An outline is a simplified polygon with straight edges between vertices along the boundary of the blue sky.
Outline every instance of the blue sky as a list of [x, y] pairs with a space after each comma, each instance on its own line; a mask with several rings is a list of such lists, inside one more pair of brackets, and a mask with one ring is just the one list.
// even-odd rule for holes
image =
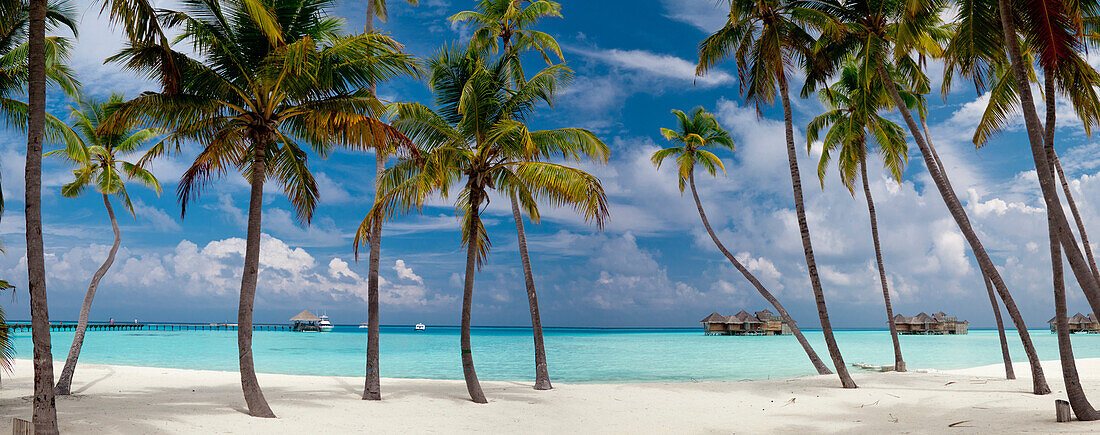
[[[710, 219], [726, 243], [805, 327], [818, 324], [795, 221], [779, 108], [766, 108], [760, 116], [740, 99], [734, 65], [725, 63], [705, 78], [692, 77], [696, 44], [722, 24], [724, 14], [711, 0], [589, 1], [562, 1], [565, 19], [547, 19], [541, 27], [559, 40], [576, 79], [534, 123], [543, 128], [578, 126], [593, 129], [614, 151], [608, 166], [583, 165], [602, 179], [610, 200], [611, 222], [601, 233], [568, 210], [545, 209], [542, 225], [527, 227], [545, 326], [693, 326], [708, 313], [766, 308], [766, 303], [720, 255], [702, 229], [690, 197], [680, 196], [672, 170], [655, 171], [647, 157], [663, 143], [658, 128], [674, 126], [669, 110], [705, 106], [735, 137], [738, 151], [721, 153], [728, 174], [698, 181]], [[234, 173], [204, 192], [181, 221], [174, 191], [191, 153], [158, 162], [153, 169], [166, 188], [162, 196], [135, 187], [136, 218], [120, 214], [124, 247], [96, 296], [93, 320], [227, 321], [235, 319], [248, 195], [245, 179]], [[1031, 326], [1043, 328], [1052, 311], [1045, 219], [1031, 158], [1018, 123], [984, 149], [975, 150], [969, 139], [986, 99], [958, 81], [945, 99], [933, 95], [930, 123], [933, 138], [970, 216]], [[321, 203], [310, 228], [295, 225], [291, 207], [275, 188], [266, 190], [257, 322], [282, 322], [302, 309], [326, 312], [339, 324], [366, 321], [366, 265], [353, 262], [351, 234], [370, 206], [374, 157], [339, 151], [326, 160], [310, 161], [321, 188]], [[875, 163], [870, 169], [895, 311], [911, 315], [942, 310], [967, 318], [976, 326], [992, 325], [992, 315], [978, 269], [913, 147], [902, 184], [887, 179]], [[811, 230], [834, 327], [880, 327], [885, 323], [863, 196], [852, 197], [831, 170], [822, 188], [815, 176], [817, 154], [804, 148], [803, 126], [823, 109], [816, 99], [794, 101], [795, 126]], [[464, 259], [451, 200], [438, 200], [420, 214], [404, 217], [385, 227], [382, 264], [382, 324], [458, 324]], [[51, 318], [75, 320], [89, 277], [105, 256], [111, 240], [109, 223], [97, 195], [67, 200], [58, 191], [71, 175], [60, 161], [47, 160], [44, 170], [44, 213]], [[473, 317], [475, 325], [529, 325], [529, 316], [508, 200], [493, 197], [486, 217], [494, 248], [476, 283]], [[0, 257], [0, 275], [21, 286], [14, 301], [2, 298], [10, 318], [27, 318], [22, 182], [25, 136], [0, 131], [0, 162], [8, 208], [0, 227], [7, 254]], [[73, 61], [89, 95], [104, 96], [115, 90], [133, 96], [155, 86], [101, 61], [122, 46], [119, 35], [83, 0], [81, 34]], [[446, 22], [446, 16], [474, 6], [474, 1], [422, 0], [417, 8], [392, 0], [389, 21], [380, 25], [416, 56], [429, 57], [444, 43], [463, 41], [469, 30]], [[1061, 102], [1058, 148], [1091, 231], [1100, 217], [1097, 147]], [[389, 100], [431, 102], [425, 84], [400, 79], [380, 86], [379, 95]], [[333, 12], [345, 18], [350, 31], [362, 27], [364, 9], [359, 2], [344, 2]], [[1088, 308], [1071, 279], [1070, 313]], [[51, 112], [65, 118], [68, 102], [51, 92]], [[941, 67], [932, 61], [928, 70], [938, 89]]]

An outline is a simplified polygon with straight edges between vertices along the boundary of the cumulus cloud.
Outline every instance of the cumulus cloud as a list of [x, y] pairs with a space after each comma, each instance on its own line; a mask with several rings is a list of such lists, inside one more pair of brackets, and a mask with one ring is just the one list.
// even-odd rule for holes
[[406, 266], [405, 261], [401, 259], [396, 260], [393, 268], [397, 273], [398, 277], [403, 280], [413, 281], [418, 283], [423, 284], [423, 280], [421, 277], [414, 273], [412, 269]]
[[[231, 296], [238, 291], [246, 241], [240, 237], [212, 241], [201, 247], [190, 240], [181, 240], [174, 248], [161, 252], [156, 251], [140, 253], [121, 247], [114, 267], [105, 278], [104, 285], [126, 292], [147, 297], [162, 295], [183, 295], [189, 298], [200, 298]], [[351, 269], [348, 262], [336, 256], [323, 264], [302, 247], [292, 246], [265, 233], [261, 238], [258, 297], [269, 300], [323, 300], [334, 301], [367, 300], [367, 279]], [[392, 307], [407, 308], [441, 307], [450, 304], [456, 298], [432, 291], [404, 260], [398, 259], [394, 267], [399, 283], [380, 277], [381, 302]], [[48, 279], [61, 288], [80, 288], [72, 284], [84, 283], [107, 256], [109, 246], [97, 244], [49, 254], [47, 258]], [[9, 276], [25, 276], [25, 256], [19, 263], [4, 272]]]

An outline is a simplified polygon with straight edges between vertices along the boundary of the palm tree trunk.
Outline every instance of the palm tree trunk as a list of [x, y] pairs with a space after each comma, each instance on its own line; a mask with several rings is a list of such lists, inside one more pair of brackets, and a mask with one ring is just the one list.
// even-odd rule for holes
[[1005, 331], [1000, 310], [993, 287], [991, 278], [983, 274], [983, 280], [986, 286], [988, 295], [992, 306], [1000, 341], [1002, 357], [1005, 367], [1006, 379], [1016, 379], [1010, 354]]
[[[532, 325], [535, 356], [535, 369], [536, 375], [534, 389], [539, 390], [551, 390], [552, 386], [549, 376], [541, 323], [535, 286], [527, 248], [525, 233], [517, 199], [514, 192], [511, 196], [511, 203], [516, 226], [519, 247], [532, 320]], [[502, 43], [502, 54], [515, 56], [515, 53], [510, 53], [512, 47], [510, 43], [511, 33], [506, 32], [501, 35]], [[518, 56], [514, 59], [518, 67]]]
[[1024, 321], [1012, 297], [987, 252], [975, 233], [961, 204], [945, 177], [940, 165], [933, 156], [928, 144], [900, 95], [894, 82], [883, 66], [879, 64], [876, 68], [878, 74], [906, 123], [920, 150], [928, 171], [949, 211], [972, 250], [983, 274], [991, 279], [1017, 329], [1031, 366], [1034, 394], [1050, 394], [1050, 389], [1046, 382], [1040, 362], [1031, 340]]
[[[375, 215], [371, 229], [370, 247], [368, 273], [368, 332], [366, 350], [366, 370], [363, 400], [381, 400], [380, 383], [379, 351], [380, 341], [379, 294], [379, 278], [381, 222], [380, 213]], [[382, 150], [375, 148], [376, 159], [375, 202], [381, 196], [377, 188], [381, 174], [385, 167], [385, 154]], [[372, 32], [374, 28], [374, 17], [375, 11], [373, 1], [367, 1], [366, 16], [366, 32]], [[376, 85], [372, 82], [369, 87], [369, 91], [372, 98], [376, 97]]]
[[[381, 400], [380, 387], [379, 357], [380, 335], [379, 298], [379, 278], [381, 223], [381, 217], [379, 212], [372, 220], [368, 277], [368, 334], [366, 352], [366, 375], [363, 400]], [[376, 187], [386, 162], [383, 151], [376, 149]], [[376, 190], [375, 195], [376, 202], [380, 193]]]
[[796, 211], [806, 261], [813, 291], [816, 301], [821, 328], [835, 369], [842, 383], [843, 388], [858, 388], [850, 376], [834, 336], [826, 305], [814, 256], [803, 200], [802, 186], [797, 161], [796, 149], [794, 144], [793, 125], [787, 81], [781, 69], [778, 80], [783, 107], [788, 158]]
[[1080, 381], [1074, 358], [1068, 322], [1066, 300], [1060, 244], [1055, 234], [1054, 221], [1048, 212], [1048, 224], [1050, 235], [1050, 244], [1053, 274], [1056, 332], [1062, 371], [1067, 397], [1071, 407], [1078, 420], [1089, 421], [1100, 419], [1100, 413], [1095, 410], [1088, 400]]
[[[1054, 215], [1049, 209], [1047, 215], [1052, 267], [1056, 329], [1061, 366], [1068, 399], [1072, 409], [1079, 420], [1088, 421], [1100, 419], [1100, 415], [1089, 402], [1081, 385], [1073, 354], [1071, 338], [1069, 334], [1062, 258], [1061, 254], [1062, 248], [1057, 235]], [[1044, 85], [1046, 97], [1046, 120], [1044, 142], [1049, 169], [1053, 170], [1054, 138], [1056, 130], [1055, 89], [1053, 74], [1047, 72]]]
[[25, 214], [27, 257], [32, 330], [34, 377], [34, 390], [32, 423], [37, 434], [58, 434], [54, 387], [54, 382], [44, 260], [44, 247], [42, 233], [41, 198], [41, 163], [45, 123], [45, 87], [46, 83], [45, 58], [45, 21], [47, 4], [46, 0], [29, 0], [29, 45], [28, 58], [29, 68], [28, 101], [29, 105], [28, 136], [25, 170]]
[[469, 195], [471, 219], [468, 224], [467, 262], [466, 264], [460, 334], [461, 360], [467, 389], [474, 403], [487, 403], [475, 371], [471, 348], [471, 318], [472, 298], [478, 251], [479, 224], [480, 220], [479, 213], [482, 191], [471, 189]]
[[[992, 282], [991, 278], [983, 272], [983, 278], [991, 304], [997, 326], [1003, 361], [1005, 365], [1006, 379], [1012, 380], [1016, 378], [1010, 354], [1000, 309]], [[924, 114], [921, 114], [920, 118], [922, 130], [924, 134], [924, 138], [933, 160], [949, 192], [954, 193], [954, 189], [947, 173], [932, 141]]]
[[254, 161], [251, 176], [251, 188], [245, 254], [238, 315], [238, 334], [239, 364], [243, 394], [249, 410], [249, 414], [256, 417], [276, 418], [264, 397], [256, 376], [252, 351], [253, 313], [258, 273], [261, 227], [263, 184], [266, 177], [265, 157], [268, 137], [264, 136], [256, 140]]
[[107, 194], [102, 194], [103, 201], [112, 225], [114, 236], [113, 244], [105, 261], [93, 275], [82, 305], [72, 344], [63, 369], [59, 377], [55, 391], [56, 395], [71, 395], [71, 385], [77, 362], [85, 335], [89, 318], [91, 306], [100, 281], [105, 275], [113, 263], [120, 245], [121, 239], [120, 232], [115, 214], [111, 205]]
[[1055, 151], [1052, 149], [1050, 154], [1063, 189], [1067, 202], [1075, 221], [1090, 268], [1098, 281], [1100, 281], [1100, 272], [1097, 267], [1093, 252], [1092, 251], [1083, 222], [1062, 167]]
[[894, 351], [895, 363], [895, 371], [902, 372], [906, 371], [894, 318], [882, 253], [880, 244], [875, 207], [869, 185], [866, 167], [866, 162], [860, 162], [860, 167], [865, 196], [869, 212], [871, 229], [876, 258], [885, 305], [889, 328]]
[[731, 263], [756, 289], [777, 311], [791, 330], [796, 339], [803, 348], [819, 375], [827, 375], [832, 374], [831, 370], [826, 366], [806, 339], [794, 321], [789, 315], [781, 303], [764, 287], [760, 281], [731, 254], [717, 236], [709, 223], [696, 190], [693, 172], [689, 172], [689, 183], [694, 200], [705, 228], [716, 246]]
[[[1012, 17], [1012, 9], [1007, 0], [998, 0], [1002, 25], [1009, 56], [1017, 86], [1020, 103], [1028, 133], [1029, 142], [1045, 204], [1052, 216], [1056, 234], [1062, 244], [1066, 259], [1087, 300], [1095, 312], [1100, 312], [1100, 283], [1085, 259], [1070, 228], [1055, 187], [1053, 166], [1049, 162], [1044, 143], [1043, 128], [1036, 113], [1035, 105], [1016, 33], [1016, 26]], [[1045, 72], [1053, 75], [1052, 71]]]
[[549, 375], [541, 322], [536, 291], [531, 264], [528, 252], [525, 231], [517, 197], [514, 192], [510, 196], [513, 215], [516, 225], [518, 242], [522, 266], [525, 277], [525, 282], [531, 315], [534, 345], [535, 371], [535, 379], [534, 390], [547, 390], [552, 389]]

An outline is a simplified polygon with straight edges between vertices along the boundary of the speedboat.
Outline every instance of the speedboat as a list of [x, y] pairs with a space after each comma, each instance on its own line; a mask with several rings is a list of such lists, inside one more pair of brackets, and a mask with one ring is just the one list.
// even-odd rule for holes
[[368, 323], [364, 323], [366, 322], [359, 324], [359, 329], [368, 329], [369, 327]]
[[327, 332], [332, 331], [334, 327], [329, 320], [328, 315], [322, 315], [318, 323], [319, 329], [320, 327], [321, 332]]
[[414, 326], [416, 332], [417, 331], [426, 331], [426, 325], [422, 323], [419, 323]]

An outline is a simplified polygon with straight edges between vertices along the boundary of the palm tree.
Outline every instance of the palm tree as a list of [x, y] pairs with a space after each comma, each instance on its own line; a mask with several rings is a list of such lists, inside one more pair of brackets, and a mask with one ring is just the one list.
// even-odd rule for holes
[[[993, 280], [994, 285], [1016, 326], [1032, 369], [1034, 394], [1048, 394], [1050, 391], [1024, 322], [1005, 284], [973, 228], [947, 177], [934, 157], [930, 146], [903, 100], [892, 76], [908, 83], [909, 89], [927, 89], [927, 79], [922, 72], [918, 62], [909, 55], [914, 52], [923, 57], [941, 54], [940, 42], [947, 37], [948, 31], [941, 25], [940, 14], [945, 6], [939, 1], [908, 3], [892, 0], [874, 0], [866, 3], [844, 2], [837, 0], [806, 0], [803, 5], [814, 12], [813, 21], [823, 34], [814, 50], [818, 77], [825, 76], [837, 63], [851, 55], [864, 60], [861, 73], [868, 82], [877, 81], [883, 83], [919, 148], [929, 173], [963, 235], [972, 249], [983, 274]], [[894, 75], [888, 72], [888, 64], [893, 66]]]
[[[1085, 6], [1059, 2], [1040, 2], [1016, 9], [1003, 0], [998, 0], [997, 8], [1004, 36], [1003, 41], [1012, 75], [1015, 80], [1019, 104], [1024, 117], [1030, 147], [1044, 201], [1051, 218], [1052, 227], [1073, 273], [1093, 309], [1100, 310], [1100, 278], [1093, 272], [1073, 234], [1057, 193], [1052, 152], [1052, 139], [1045, 138], [1043, 126], [1036, 113], [1035, 104], [1029, 84], [1028, 71], [1032, 65], [1026, 61], [1019, 39], [1019, 33], [1035, 48], [1036, 59], [1046, 76], [1079, 86], [1096, 84], [1087, 76], [1095, 76], [1095, 72], [1085, 65], [1078, 53], [1084, 49], [1080, 30], [1081, 10], [1089, 10]], [[1088, 112], [1074, 102], [1079, 116], [1086, 116], [1093, 120], [1100, 118], [1097, 112]], [[1046, 86], [1048, 95], [1053, 95], [1053, 83]], [[1053, 107], [1053, 101], [1048, 103], [1048, 107]], [[1021, 24], [1017, 28], [1017, 18]], [[1091, 106], [1098, 107], [1100, 102]]]
[[[1056, 128], [1056, 112], [1054, 107], [1057, 90], [1069, 96], [1087, 131], [1097, 119], [1096, 114], [1100, 101], [1092, 84], [1100, 82], [1100, 76], [1077, 55], [1060, 61], [1066, 68], [1057, 72], [1047, 72], [1043, 78], [1047, 108], [1044, 136], [1044, 147], [1048, 154], [1048, 163], [1061, 179], [1063, 189], [1086, 250], [1089, 249], [1087, 234], [1054, 149], [1054, 140]], [[976, 146], [981, 147], [1008, 122], [1008, 117], [1019, 100], [1015, 81], [1002, 54], [998, 52], [994, 58], [982, 60], [993, 64], [989, 69], [994, 80], [989, 93], [989, 101], [973, 137]], [[1073, 357], [1072, 345], [1067, 329], [1057, 330], [1063, 377], [1072, 409], [1080, 420], [1100, 420], [1100, 414], [1089, 403], [1081, 385]], [[1054, 289], [1055, 312], [1065, 316], [1065, 291], [1062, 264], [1061, 248], [1054, 216], [1048, 216]], [[1086, 257], [1093, 277], [1098, 277], [1091, 252], [1087, 252]], [[972, 77], [978, 76], [971, 70], [963, 70], [964, 61], [958, 61], [960, 72]], [[1037, 81], [1033, 69], [1028, 68], [1029, 82]], [[1023, 53], [1030, 61], [1030, 53]], [[976, 79], [980, 89], [982, 84]], [[1082, 81], [1087, 86], [1079, 86]]]
[[[1100, 277], [1091, 263], [1087, 263], [1070, 228], [1055, 187], [1055, 155], [1053, 146], [1055, 79], [1079, 86], [1094, 86], [1096, 73], [1089, 67], [1084, 66], [1078, 52], [1082, 44], [1077, 26], [1081, 21], [1080, 11], [1065, 3], [1045, 3], [1029, 4], [1019, 10], [1009, 6], [1006, 0], [998, 0], [997, 5], [1012, 74], [1015, 79], [1019, 104], [1023, 113], [1037, 176], [1047, 209], [1051, 248], [1052, 263], [1059, 348], [1067, 394], [1074, 413], [1080, 420], [1100, 420], [1100, 415], [1087, 400], [1077, 377], [1066, 321], [1057, 317], [1066, 315], [1061, 253], [1064, 252], [1077, 281], [1093, 309], [1100, 307]], [[1030, 43], [1035, 45], [1039, 64], [1044, 70], [1048, 115], [1046, 132], [1037, 117], [1028, 74], [1031, 64], [1025, 62], [1018, 36], [1019, 29]], [[1075, 109], [1088, 125], [1096, 119], [1096, 113], [1085, 110], [1075, 101]], [[1013, 15], [1018, 13], [1022, 20], [1022, 28], [1018, 29]], [[1070, 97], [1082, 94], [1077, 90]]]
[[[839, 80], [831, 86], [821, 89], [819, 97], [829, 110], [813, 119], [807, 126], [807, 144], [811, 148], [818, 139], [822, 130], [828, 127], [822, 143], [822, 152], [818, 169], [818, 176], [823, 186], [827, 165], [835, 154], [841, 180], [854, 196], [855, 171], [859, 171], [868, 208], [875, 255], [894, 352], [896, 371], [905, 372], [905, 366], [897, 333], [879, 237], [876, 213], [867, 175], [867, 138], [874, 139], [887, 170], [899, 184], [907, 161], [908, 153], [904, 129], [877, 113], [880, 109], [891, 107], [893, 103], [880, 83], [862, 83], [858, 61], [849, 59], [839, 74]], [[908, 92], [903, 94], [909, 107], [915, 107], [920, 97]]]
[[46, 289], [41, 209], [41, 158], [45, 128], [46, 59], [45, 28], [47, 4], [46, 0], [29, 0], [28, 45], [28, 139], [25, 168], [25, 216], [27, 256], [34, 366], [34, 401], [32, 421], [37, 433], [58, 434], [55, 398], [53, 392], [53, 368], [49, 327], [49, 316]]
[[[551, 53], [560, 60], [564, 60], [560, 47], [552, 35], [531, 29], [540, 19], [547, 17], [561, 18], [561, 6], [558, 2], [545, 0], [479, 0], [477, 10], [458, 12], [447, 19], [453, 23], [469, 23], [476, 27], [470, 39], [470, 50], [495, 54], [499, 48], [507, 56], [530, 50], [538, 51], [547, 64], [552, 64]], [[514, 78], [523, 79], [522, 70], [518, 56], [507, 59], [513, 69]]]
[[26, 41], [26, 72], [19, 84], [27, 84], [26, 122], [15, 125], [26, 125], [27, 141], [25, 172], [25, 219], [28, 273], [34, 366], [34, 393], [32, 423], [38, 433], [58, 433], [55, 400], [53, 392], [53, 372], [45, 275], [41, 209], [41, 158], [47, 122], [45, 107], [46, 101], [46, 88], [52, 69], [50, 60], [60, 58], [49, 54], [50, 48], [58, 45], [49, 43], [45, 35], [47, 26], [64, 25], [74, 30], [73, 21], [61, 22], [58, 14], [51, 14], [47, 0], [2, 0], [0, 4], [0, 22], [12, 27], [0, 26], [0, 33], [16, 47], [15, 40]]
[[[372, 234], [368, 264], [368, 334], [366, 350], [366, 372], [363, 396], [363, 400], [381, 400], [379, 355], [380, 341], [379, 292], [379, 273], [381, 242], [381, 228], [380, 223], [370, 230]], [[368, 0], [366, 8], [366, 32], [375, 32], [374, 17], [384, 21], [388, 18], [386, 0]], [[389, 150], [386, 146], [388, 142], [384, 141], [371, 147], [376, 157], [375, 180], [375, 201], [381, 193], [377, 189], [378, 181], [381, 173], [385, 167]], [[368, 88], [371, 98], [377, 98], [376, 89], [377, 84], [372, 82]], [[411, 4], [416, 5], [418, 0], [406, 0]]]
[[[514, 77], [523, 78], [519, 52], [532, 49], [539, 51], [547, 64], [553, 64], [546, 51], [554, 52], [560, 60], [564, 60], [557, 42], [551, 35], [530, 29], [542, 17], [561, 17], [559, 3], [550, 1], [536, 0], [523, 8], [519, 7], [522, 1], [516, 0], [481, 0], [478, 5], [478, 11], [461, 11], [448, 19], [452, 22], [471, 22], [478, 26], [470, 40], [470, 50], [486, 53], [496, 51], [498, 37], [505, 57], [517, 73]], [[518, 246], [531, 315], [534, 347], [535, 373], [534, 389], [539, 390], [552, 389], [548, 368], [536, 290], [518, 198], [513, 192], [509, 196], [517, 232]]]
[[[1023, 50], [1013, 36], [978, 44], [967, 39], [968, 32], [953, 40], [948, 65], [972, 79], [979, 90], [984, 87], [986, 77], [993, 79], [988, 104], [972, 139], [978, 147], [985, 145], [991, 135], [1003, 128], [1015, 106], [1030, 98], [1030, 82], [1037, 81], [1034, 69], [1035, 55], [1044, 68], [1043, 87], [1046, 100], [1046, 123], [1041, 135], [1044, 162], [1036, 161], [1036, 165], [1045, 164], [1047, 172], [1062, 178], [1063, 188], [1086, 249], [1090, 249], [1084, 226], [1054, 149], [1056, 126], [1055, 100], [1059, 92], [1069, 97], [1086, 130], [1100, 120], [1100, 97], [1094, 87], [1100, 83], [1100, 76], [1075, 50], [1053, 55], [1049, 50], [1076, 46], [1081, 42], [1073, 40], [1072, 32], [1060, 27], [1066, 19], [1080, 25], [1082, 20], [1081, 10], [1091, 9], [1078, 3], [1053, 5], [1049, 11], [1046, 5], [1034, 5], [1022, 14], [1025, 24], [1023, 30], [1030, 43], [1028, 50]], [[1083, 259], [1058, 201], [1057, 188], [1052, 186], [1053, 196], [1047, 199], [1048, 222], [1054, 290], [1055, 312], [1065, 316], [1065, 292], [1062, 265], [1062, 251], [1067, 256], [1087, 299], [1094, 305], [1100, 298], [1090, 297], [1089, 281], [1100, 281], [1091, 252], [1086, 252]], [[1073, 358], [1072, 344], [1065, 328], [1057, 329], [1062, 372], [1071, 406], [1079, 420], [1100, 420], [1100, 415], [1089, 402], [1081, 386]], [[990, 2], [961, 11], [965, 30], [976, 26], [1015, 25], [1011, 17], [993, 18], [995, 9]], [[1020, 76], [1026, 80], [1026, 96], [1020, 93]], [[1051, 21], [1047, 21], [1046, 13], [1058, 15]], [[1029, 14], [1040, 18], [1037, 22], [1028, 18]], [[1021, 75], [1016, 74], [1016, 64], [1020, 66]], [[1014, 56], [1025, 63], [1015, 62]]]
[[788, 64], [811, 62], [813, 38], [806, 29], [801, 18], [804, 11], [790, 0], [729, 0], [730, 12], [725, 26], [700, 43], [697, 75], [703, 75], [720, 61], [731, 55], [735, 56], [741, 90], [747, 100], [754, 102], [758, 110], [765, 104], [773, 104], [777, 87], [783, 108], [788, 161], [797, 216], [805, 258], [822, 330], [835, 369], [844, 388], [857, 388], [856, 383], [851, 379], [833, 333], [814, 255], [804, 206], [802, 188], [795, 147], [787, 71]]
[[159, 194], [161, 190], [160, 184], [152, 173], [140, 166], [126, 160], [127, 156], [136, 154], [162, 132], [154, 128], [138, 129], [132, 124], [114, 124], [111, 129], [99, 128], [123, 100], [121, 94], [112, 94], [107, 101], [87, 100], [79, 102], [79, 107], [72, 107], [72, 116], [75, 120], [76, 139], [65, 148], [49, 152], [47, 156], [56, 154], [77, 166], [73, 173], [75, 179], [62, 187], [62, 195], [66, 197], [77, 197], [84, 193], [87, 187], [92, 186], [100, 193], [112, 226], [114, 237], [113, 243], [104, 262], [94, 274], [85, 295], [69, 353], [55, 389], [57, 395], [69, 395], [73, 377], [87, 327], [91, 306], [100, 281], [105, 275], [113, 263], [121, 241], [121, 237], [110, 196], [115, 195], [122, 200], [125, 208], [133, 214], [134, 210], [125, 185], [125, 179], [133, 180], [152, 188]]
[[712, 115], [701, 107], [697, 107], [688, 115], [678, 109], [671, 112], [677, 117], [678, 125], [676, 130], [661, 128], [662, 135], [675, 145], [655, 152], [650, 160], [659, 169], [664, 160], [671, 157], [677, 162], [677, 169], [680, 191], [684, 192], [685, 184], [690, 188], [703, 224], [714, 243], [728, 260], [756, 289], [777, 311], [787, 324], [819, 374], [825, 375], [832, 373], [819, 357], [783, 306], [763, 285], [724, 245], [713, 230], [703, 208], [695, 186], [694, 167], [698, 164], [712, 176], [716, 176], [717, 170], [725, 171], [722, 161], [707, 148], [723, 148], [733, 151], [735, 147], [733, 140]]
[[[335, 0], [292, 1], [225, 0], [218, 2], [187, 3], [181, 10], [160, 10], [158, 14], [164, 27], [178, 27], [181, 40], [190, 43], [197, 57], [178, 52], [170, 53], [180, 78], [178, 88], [146, 93], [121, 105], [106, 125], [110, 126], [136, 117], [141, 123], [168, 131], [173, 142], [192, 140], [204, 145], [191, 166], [183, 174], [177, 192], [183, 210], [205, 187], [234, 168], [249, 180], [251, 188], [245, 254], [238, 317], [238, 344], [242, 388], [251, 416], [275, 417], [263, 395], [256, 378], [251, 348], [253, 311], [258, 271], [264, 181], [272, 180], [283, 188], [301, 223], [309, 224], [318, 198], [317, 187], [308, 165], [308, 156], [303, 145], [324, 157], [334, 145], [365, 149], [398, 133], [374, 117], [382, 112], [382, 104], [361, 89], [391, 76], [413, 72], [413, 61], [392, 38], [375, 33], [341, 36], [340, 20], [327, 15]], [[160, 44], [132, 40], [124, 50], [110, 59], [148, 76], [160, 77], [164, 73]], [[150, 148], [150, 158], [173, 150], [167, 143]]]
[[571, 206], [601, 227], [608, 216], [603, 188], [597, 178], [583, 171], [560, 164], [541, 161], [552, 154], [607, 156], [608, 147], [589, 131], [575, 128], [529, 131], [524, 122], [540, 101], [551, 103], [554, 93], [571, 75], [563, 65], [551, 66], [512, 88], [505, 58], [489, 63], [479, 52], [446, 48], [430, 62], [430, 86], [435, 96], [436, 110], [414, 103], [401, 103], [390, 108], [394, 126], [422, 148], [420, 158], [404, 160], [384, 171], [381, 185], [385, 193], [359, 227], [356, 241], [368, 237], [377, 211], [385, 219], [421, 206], [429, 194], [450, 195], [452, 188], [459, 191], [455, 209], [461, 216], [462, 239], [467, 251], [461, 322], [461, 357], [467, 389], [473, 402], [486, 403], [474, 366], [471, 348], [471, 311], [475, 272], [488, 254], [490, 241], [481, 219], [481, 208], [493, 190], [516, 195], [529, 216], [538, 217], [537, 200], [544, 199], [555, 205]]
[[[1072, 409], [1078, 420], [1091, 421], [1100, 419], [1100, 413], [1089, 402], [1081, 384], [1075, 362], [1068, 327], [1067, 311], [1062, 259], [1063, 246], [1058, 236], [1057, 217], [1049, 208], [1047, 212], [1048, 222], [1049, 243], [1051, 254], [1056, 324], [1056, 333], [1058, 341], [1062, 372], [1068, 398]], [[1044, 137], [1044, 147], [1050, 172], [1055, 172], [1054, 140], [1056, 121], [1055, 98], [1055, 71], [1047, 70], [1044, 75], [1047, 109]], [[1095, 91], [1091, 85], [1099, 81], [1095, 79], [1096, 72], [1090, 67], [1080, 69], [1090, 73], [1088, 91], [1076, 91], [1077, 94], [1090, 93], [1095, 97]], [[1090, 267], [1091, 279], [1096, 280], [1095, 269]], [[1086, 112], [1075, 107], [1085, 120]], [[1072, 230], [1067, 229], [1072, 240]], [[1054, 196], [1057, 200], [1057, 190]], [[1086, 119], [1086, 126], [1090, 122]]]

